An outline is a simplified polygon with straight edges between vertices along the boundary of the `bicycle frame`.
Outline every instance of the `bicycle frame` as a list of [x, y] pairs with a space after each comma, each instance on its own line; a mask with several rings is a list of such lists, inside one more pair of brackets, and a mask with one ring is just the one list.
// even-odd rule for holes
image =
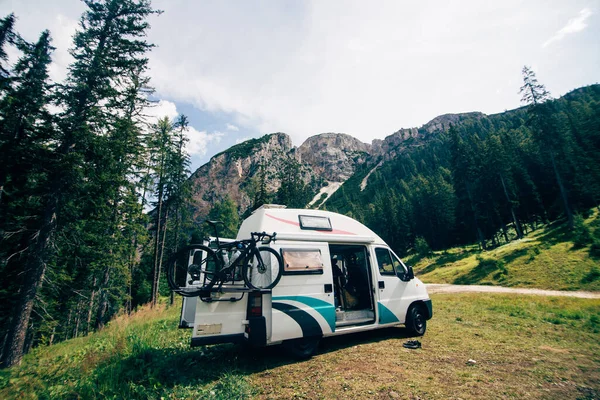
[[[244, 262], [249, 259], [254, 254], [262, 265], [263, 264], [257, 245], [260, 241], [266, 244], [274, 239], [274, 235], [270, 235], [264, 232], [260, 233], [255, 232], [251, 233], [251, 238], [227, 243], [221, 244], [219, 239], [217, 226], [219, 222], [207, 221], [214, 227], [216, 248], [215, 251], [221, 268], [217, 271], [215, 271], [216, 279], [213, 279], [208, 288], [214, 287], [218, 280], [220, 288], [226, 282], [230, 280], [235, 282], [235, 272], [238, 267], [241, 268]], [[236, 258], [227, 262], [224, 257], [224, 251], [230, 251], [233, 249], [240, 251]], [[264, 238], [268, 238], [268, 242], [264, 242]]]

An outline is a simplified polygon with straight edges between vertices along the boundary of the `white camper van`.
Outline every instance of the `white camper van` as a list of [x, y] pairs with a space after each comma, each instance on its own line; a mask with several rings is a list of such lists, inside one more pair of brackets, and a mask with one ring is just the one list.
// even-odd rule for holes
[[[340, 214], [317, 210], [289, 209], [275, 205], [265, 205], [257, 210], [243, 222], [237, 236], [238, 240], [250, 237], [251, 232], [276, 232], [276, 240], [269, 245], [281, 254], [284, 264], [283, 274], [278, 284], [270, 290], [251, 290], [240, 284], [223, 285], [219, 290], [214, 289], [198, 297], [185, 299], [181, 326], [193, 326], [192, 346], [231, 342], [245, 342], [258, 346], [286, 343], [297, 356], [308, 357], [315, 351], [320, 338], [404, 324], [411, 335], [418, 336], [425, 334], [427, 320], [432, 317], [432, 305], [424, 284], [413, 275], [412, 268], [405, 266], [380, 237], [358, 221]], [[190, 263], [198, 254], [190, 254]]]

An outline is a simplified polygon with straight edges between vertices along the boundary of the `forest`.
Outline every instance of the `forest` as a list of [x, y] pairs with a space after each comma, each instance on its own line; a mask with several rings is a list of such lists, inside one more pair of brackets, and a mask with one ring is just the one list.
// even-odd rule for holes
[[523, 85], [520, 90], [525, 107], [493, 115], [472, 116], [452, 126], [448, 131], [437, 133], [385, 163], [372, 174], [364, 191], [360, 190], [360, 183], [378, 161], [365, 165], [326, 202], [326, 209], [350, 215], [371, 227], [402, 256], [417, 248], [424, 252], [477, 242], [483, 250], [520, 238], [528, 232], [557, 219], [564, 220], [569, 228], [582, 228], [582, 215], [593, 207], [598, 207], [600, 199], [600, 85], [596, 84], [575, 90], [558, 99], [553, 99], [529, 67], [523, 68]]
[[[144, 111], [152, 106], [153, 92], [148, 73], [148, 55], [154, 46], [146, 40], [149, 16], [160, 13], [151, 7], [149, 0], [84, 0], [87, 6], [69, 51], [73, 58], [64, 81], [53, 82], [48, 75], [53, 51], [51, 32], [43, 31], [35, 43], [24, 40], [15, 29], [16, 15], [0, 18], [0, 275], [0, 358], [2, 367], [15, 366], [29, 349], [85, 335], [102, 327], [116, 315], [170, 294], [164, 278], [165, 257], [203, 233], [194, 228], [188, 201], [194, 193], [188, 182], [190, 158], [185, 149], [188, 118], [149, 120]], [[523, 71], [523, 108], [495, 115], [469, 119], [414, 146], [373, 172], [363, 192], [359, 183], [380, 160], [365, 163], [325, 204], [325, 208], [355, 217], [376, 231], [402, 256], [418, 248], [443, 249], [457, 244], [478, 243], [484, 249], [518, 238], [545, 223], [562, 218], [568, 226], [576, 228], [586, 210], [597, 206], [600, 199], [600, 84], [582, 88], [554, 100], [527, 66]], [[271, 200], [294, 207], [307, 203], [314, 193], [300, 179], [300, 165], [290, 161], [281, 172], [281, 187], [276, 194], [266, 192], [264, 167], [259, 170], [255, 184], [253, 208]], [[215, 203], [209, 217], [227, 221], [226, 235], [234, 233], [244, 213], [230, 198]], [[8, 54], [20, 54], [13, 63]]]
[[[16, 16], [11, 14], [0, 20], [0, 283], [0, 346], [2, 366], [16, 365], [32, 346], [48, 344], [83, 335], [102, 327], [117, 313], [131, 310], [138, 304], [157, 301], [164, 253], [176, 250], [177, 243], [190, 240], [179, 234], [186, 227], [183, 203], [190, 190], [187, 184], [189, 157], [185, 150], [188, 119], [180, 115], [174, 122], [165, 117], [153, 122], [144, 114], [152, 104], [152, 91], [148, 76], [148, 53], [154, 46], [145, 39], [148, 28], [148, 16], [158, 13], [147, 0], [84, 1], [88, 8], [82, 16], [70, 50], [73, 59], [64, 82], [51, 82], [48, 71], [53, 53], [51, 32], [43, 31], [36, 42], [25, 41], [15, 29]], [[9, 49], [19, 53], [18, 61], [9, 62]]]

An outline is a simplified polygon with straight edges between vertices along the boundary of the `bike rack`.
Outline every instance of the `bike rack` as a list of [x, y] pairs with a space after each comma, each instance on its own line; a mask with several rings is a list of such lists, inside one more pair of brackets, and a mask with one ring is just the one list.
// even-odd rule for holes
[[[223, 301], [234, 302], [242, 300], [245, 294], [250, 292], [271, 293], [271, 289], [251, 289], [246, 286], [242, 285], [223, 285], [220, 287], [214, 287], [209, 290], [205, 290], [200, 292], [199, 297], [201, 301], [210, 303], [211, 302], [216, 302]], [[215, 293], [220, 293], [221, 295], [216, 298], [211, 295]], [[232, 297], [222, 296], [228, 293], [232, 293]]]

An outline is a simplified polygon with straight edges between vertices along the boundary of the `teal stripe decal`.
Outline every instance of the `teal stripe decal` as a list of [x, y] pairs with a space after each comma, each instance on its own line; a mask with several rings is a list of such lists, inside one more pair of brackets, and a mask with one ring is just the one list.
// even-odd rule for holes
[[277, 297], [273, 297], [272, 301], [288, 300], [295, 301], [305, 304], [320, 313], [327, 322], [331, 328], [331, 332], [335, 332], [335, 322], [336, 318], [335, 313], [335, 307], [331, 304], [325, 301], [311, 297], [307, 296], [279, 296]]
[[399, 322], [399, 320], [394, 313], [387, 308], [382, 303], [378, 302], [378, 306], [379, 322], [381, 324], [385, 324], [390, 323]]

